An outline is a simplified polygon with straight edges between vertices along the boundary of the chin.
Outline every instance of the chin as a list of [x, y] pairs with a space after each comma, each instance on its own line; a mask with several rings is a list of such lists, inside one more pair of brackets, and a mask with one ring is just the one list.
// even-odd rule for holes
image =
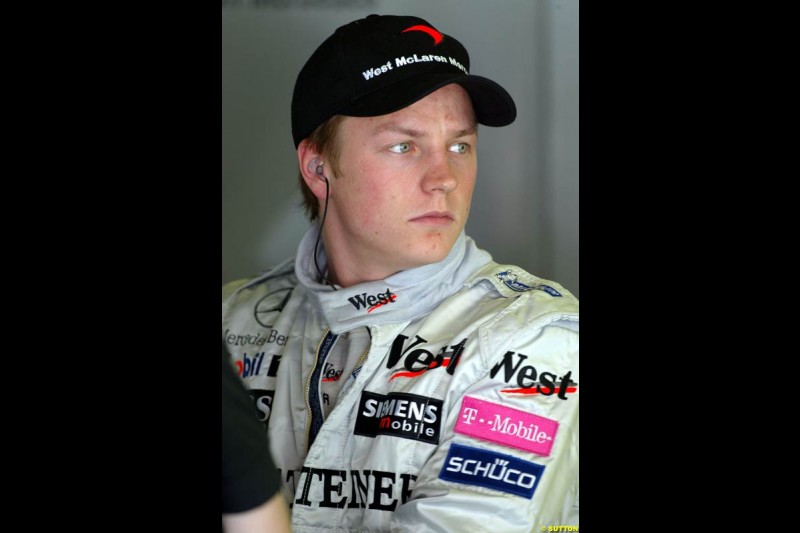
[[413, 266], [409, 267], [410, 268], [437, 263], [445, 259], [452, 248], [452, 244], [448, 247], [443, 247], [432, 250], [428, 250], [422, 251], [416, 255], [415, 261], [413, 261]]

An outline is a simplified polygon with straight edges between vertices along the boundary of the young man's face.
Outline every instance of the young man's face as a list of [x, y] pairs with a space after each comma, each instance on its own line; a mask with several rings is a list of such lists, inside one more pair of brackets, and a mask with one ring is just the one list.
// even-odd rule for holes
[[340, 149], [339, 175], [331, 181], [330, 203], [325, 224], [326, 244], [340, 283], [380, 279], [399, 271], [440, 261], [446, 257], [466, 223], [477, 171], [477, 132], [471, 100], [465, 90], [457, 84], [450, 84], [407, 107], [391, 114], [377, 117], [346, 117], [341, 124], [337, 136]]

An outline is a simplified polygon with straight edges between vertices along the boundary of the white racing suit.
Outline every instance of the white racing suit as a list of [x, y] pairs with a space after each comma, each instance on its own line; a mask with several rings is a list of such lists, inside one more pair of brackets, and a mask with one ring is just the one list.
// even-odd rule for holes
[[[295, 261], [288, 261], [251, 280], [230, 283], [223, 288], [223, 338], [267, 428], [272, 451], [292, 513], [293, 532], [347, 531], [470, 532], [539, 532], [544, 525], [578, 525], [578, 301], [559, 284], [537, 278], [517, 267], [496, 264], [463, 233], [444, 261], [395, 274], [387, 279], [336, 290], [318, 283], [312, 256], [316, 225], [304, 236]], [[333, 396], [323, 391], [335, 384]]]

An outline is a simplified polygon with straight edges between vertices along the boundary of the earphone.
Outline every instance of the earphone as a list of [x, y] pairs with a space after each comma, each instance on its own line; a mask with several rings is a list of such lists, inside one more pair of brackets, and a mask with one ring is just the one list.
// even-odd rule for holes
[[326, 187], [325, 205], [322, 218], [314, 247], [313, 257], [315, 266], [320, 277], [321, 281], [333, 288], [333, 290], [337, 290], [336, 286], [328, 281], [327, 277], [322, 272], [319, 267], [318, 260], [318, 247], [327, 215], [329, 195], [329, 180], [324, 174], [323, 162], [319, 161], [317, 158], [313, 158], [309, 163], [308, 170], [315, 173], [320, 179], [324, 180]]
[[322, 179], [327, 180], [327, 179], [324, 175], [324, 171], [323, 167], [324, 163], [320, 161], [316, 158], [313, 158], [309, 163], [308, 170], [314, 172]]

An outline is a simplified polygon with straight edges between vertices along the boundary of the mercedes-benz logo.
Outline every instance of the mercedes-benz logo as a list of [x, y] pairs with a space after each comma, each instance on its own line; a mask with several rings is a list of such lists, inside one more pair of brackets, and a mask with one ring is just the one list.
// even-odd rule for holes
[[[270, 329], [274, 326], [271, 324], [266, 323], [268, 316], [273, 313], [282, 311], [291, 294], [293, 287], [286, 287], [267, 294], [258, 301], [254, 309], [254, 315], [257, 322], [264, 327]], [[286, 292], [285, 296], [281, 295]]]

